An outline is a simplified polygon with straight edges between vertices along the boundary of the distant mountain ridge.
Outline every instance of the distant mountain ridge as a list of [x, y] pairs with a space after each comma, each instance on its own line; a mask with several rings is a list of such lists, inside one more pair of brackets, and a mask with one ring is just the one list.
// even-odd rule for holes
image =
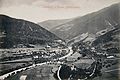
[[1, 35], [0, 39], [1, 37], [0, 42], [0, 48], [10, 48], [14, 46], [14, 45], [21, 44], [43, 44], [47, 42], [51, 41], [51, 42], [55, 40], [59, 40], [61, 38], [59, 38], [55, 35], [47, 30], [36, 24], [31, 22], [20, 19], [11, 18], [11, 17], [4, 15], [0, 15], [0, 37]]
[[55, 27], [59, 25], [63, 24], [72, 20], [73, 19], [62, 19], [58, 20], [49, 20], [41, 22], [40, 22], [37, 24], [48, 30], [51, 30]]
[[55, 34], [59, 37], [65, 40], [69, 40], [72, 39], [77, 36], [81, 35], [82, 33], [86, 33], [88, 32], [90, 34], [94, 34], [101, 30], [103, 30], [107, 28], [109, 23], [113, 25], [120, 24], [120, 3], [118, 3], [103, 9], [96, 12], [91, 13], [86, 15], [82, 17], [78, 17], [71, 20], [63, 24], [58, 25], [50, 30], [51, 32]]

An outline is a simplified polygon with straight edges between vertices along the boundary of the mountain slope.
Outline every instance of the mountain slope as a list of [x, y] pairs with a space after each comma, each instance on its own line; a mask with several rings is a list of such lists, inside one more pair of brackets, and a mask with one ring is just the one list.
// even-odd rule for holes
[[19, 19], [15, 19], [4, 15], [0, 15], [0, 39], [1, 37], [0, 42], [0, 48], [10, 48], [17, 45], [18, 44], [44, 44], [44, 43], [58, 39], [61, 39], [59, 38], [55, 35], [45, 29], [38, 25], [31, 22]]
[[120, 2], [119, 4], [115, 4], [109, 7], [103, 9], [99, 11], [86, 15], [85, 16], [76, 18], [71, 21], [65, 23], [55, 27], [55, 28], [50, 31], [54, 33], [57, 35], [57, 36], [65, 40], [69, 39], [69, 40], [84, 33], [88, 32], [90, 34], [94, 34], [99, 31], [107, 28], [108, 27], [108, 23], [109, 24], [115, 25], [120, 23]]

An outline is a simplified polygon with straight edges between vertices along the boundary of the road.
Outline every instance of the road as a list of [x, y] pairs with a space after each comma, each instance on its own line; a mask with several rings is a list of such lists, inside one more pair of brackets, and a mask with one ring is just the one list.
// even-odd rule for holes
[[120, 68], [116, 68], [118, 69], [114, 69], [105, 71], [105, 72], [109, 73], [107, 72], [119, 71], [120, 69]]
[[59, 73], [61, 72], [59, 72], [62, 66], [60, 64], [59, 70], [58, 68], [57, 75], [59, 80], [63, 80], [60, 78], [60, 74]]
[[64, 56], [59, 58], [59, 60], [65, 59], [66, 58], [72, 55], [70, 54], [73, 54], [72, 47], [68, 47], [70, 51], [69, 52], [68, 54]]
[[[50, 61], [48, 62], [40, 63], [31, 65], [31, 66], [26, 67], [16, 70], [13, 71], [8, 73], [1, 76], [0, 75], [0, 80], [3, 80], [7, 77], [13, 74], [13, 73], [16, 74], [17, 74], [18, 71], [22, 71], [28, 69], [38, 66], [44, 65], [52, 62]], [[70, 51], [69, 52], [68, 54], [62, 57], [58, 58], [58, 60], [61, 60], [66, 58], [67, 57], [71, 56], [72, 53], [73, 55], [72, 47], [68, 47]], [[61, 63], [59, 61], [56, 63]]]

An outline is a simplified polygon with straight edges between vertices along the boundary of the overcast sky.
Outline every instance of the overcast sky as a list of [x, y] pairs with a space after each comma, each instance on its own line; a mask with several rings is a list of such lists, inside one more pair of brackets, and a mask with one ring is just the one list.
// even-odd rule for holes
[[12, 17], [19, 18], [27, 20], [34, 22], [39, 22], [47, 20], [56, 19], [64, 19], [71, 18], [79, 16], [83, 16], [84, 15], [92, 12], [97, 11], [103, 8], [119, 2], [120, 2], [120, 0], [0, 0], [0, 14], [5, 14]]

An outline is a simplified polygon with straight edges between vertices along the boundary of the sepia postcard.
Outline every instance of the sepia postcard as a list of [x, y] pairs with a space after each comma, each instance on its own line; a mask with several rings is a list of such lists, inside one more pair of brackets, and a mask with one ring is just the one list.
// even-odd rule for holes
[[120, 60], [120, 0], [0, 0], [0, 80], [120, 80], [120, 64], [119, 66]]

